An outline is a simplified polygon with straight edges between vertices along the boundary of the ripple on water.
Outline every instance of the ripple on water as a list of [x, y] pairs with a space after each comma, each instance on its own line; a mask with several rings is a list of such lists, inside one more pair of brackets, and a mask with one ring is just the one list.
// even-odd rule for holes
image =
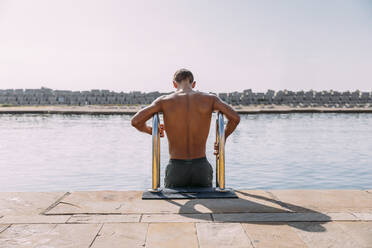
[[[0, 115], [0, 182], [0, 191], [54, 191], [77, 190], [129, 190], [150, 188], [151, 183], [151, 136], [136, 131], [130, 124], [130, 116], [104, 115], [100, 116], [78, 115], [26, 115]], [[240, 124], [235, 132], [228, 138], [226, 148], [226, 181], [228, 187], [250, 189], [286, 189], [301, 188], [338, 189], [355, 188], [362, 189], [371, 188], [372, 174], [372, 114], [293, 113], [291, 114], [276, 114], [242, 115]], [[169, 158], [166, 139], [162, 139], [161, 150], [162, 184], [166, 163]], [[207, 144], [207, 157], [214, 166], [213, 146], [215, 130], [213, 124]]]

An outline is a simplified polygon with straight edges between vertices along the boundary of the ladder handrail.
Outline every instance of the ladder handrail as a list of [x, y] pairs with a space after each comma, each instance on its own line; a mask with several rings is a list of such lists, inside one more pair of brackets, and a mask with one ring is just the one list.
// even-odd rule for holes
[[156, 192], [160, 190], [160, 127], [160, 123], [159, 114], [157, 113], [153, 115], [152, 136], [152, 188], [148, 191], [152, 191]]
[[225, 139], [224, 120], [223, 113], [219, 111], [217, 114], [216, 125], [216, 144], [217, 142], [219, 148], [218, 153], [217, 155], [216, 153], [216, 188], [218, 187], [221, 191], [225, 190]]

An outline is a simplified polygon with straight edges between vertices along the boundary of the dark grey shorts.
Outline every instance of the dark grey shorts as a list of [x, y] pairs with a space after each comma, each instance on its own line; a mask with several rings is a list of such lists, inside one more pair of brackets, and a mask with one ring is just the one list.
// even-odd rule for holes
[[165, 187], [169, 188], [182, 187], [212, 187], [213, 170], [211, 166], [206, 157], [194, 159], [185, 160], [183, 159], [170, 159], [168, 164], [166, 168], [165, 177]]

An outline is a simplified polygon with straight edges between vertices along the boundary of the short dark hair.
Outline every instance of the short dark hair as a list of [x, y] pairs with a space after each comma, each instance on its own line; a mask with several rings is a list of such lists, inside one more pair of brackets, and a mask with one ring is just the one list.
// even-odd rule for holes
[[184, 68], [177, 70], [174, 75], [173, 80], [179, 83], [184, 80], [187, 79], [189, 79], [190, 84], [191, 83], [194, 81], [194, 77], [191, 71]]

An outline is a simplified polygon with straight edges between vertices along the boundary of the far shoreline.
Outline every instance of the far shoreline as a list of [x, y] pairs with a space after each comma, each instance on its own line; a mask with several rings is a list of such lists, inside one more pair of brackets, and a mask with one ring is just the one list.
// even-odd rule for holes
[[[28, 106], [0, 106], [0, 114], [66, 114], [89, 115], [133, 115], [147, 105], [87, 105], [83, 106], [63, 105]], [[283, 105], [259, 105], [245, 106], [240, 105], [231, 107], [240, 114], [273, 114], [296, 113], [372, 113], [372, 107], [346, 107], [340, 108], [332, 107], [295, 107]]]

